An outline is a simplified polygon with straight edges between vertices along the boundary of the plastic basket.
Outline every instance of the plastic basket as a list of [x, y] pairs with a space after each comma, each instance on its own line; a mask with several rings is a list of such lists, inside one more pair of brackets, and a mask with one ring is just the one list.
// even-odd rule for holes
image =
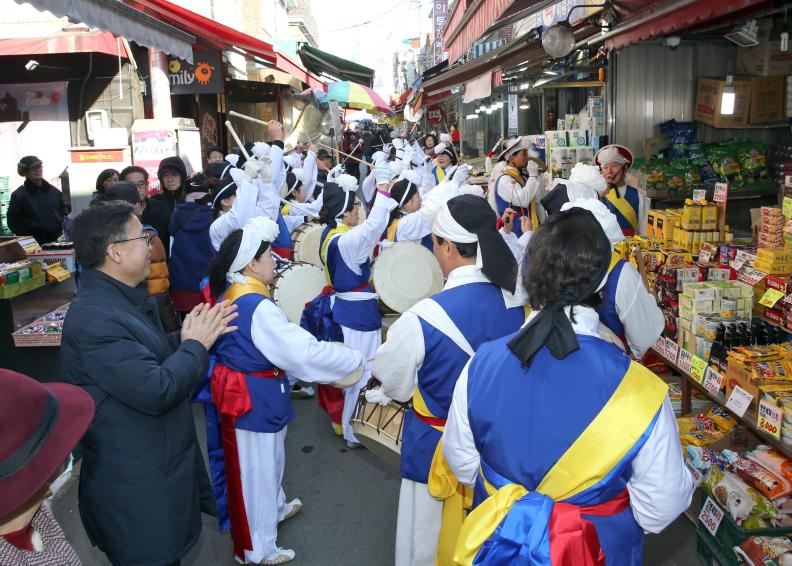
[[61, 345], [62, 333], [20, 334], [21, 329], [12, 334], [13, 340], [16, 347], [34, 347], [49, 346], [56, 347]]
[[12, 284], [8, 284], [0, 286], [0, 299], [10, 299], [18, 296], [43, 286], [46, 280], [46, 273], [43, 271], [39, 274], [26, 281]]
[[[736, 524], [729, 513], [722, 508], [713, 497], [713, 502], [725, 513], [714, 538], [701, 523], [698, 527], [697, 532], [699, 539], [704, 541], [719, 557], [720, 563], [725, 566], [739, 566], [744, 562], [736, 556], [733, 549], [751, 536], [758, 536], [779, 537], [789, 535], [792, 531], [789, 527], [778, 528], [744, 529]], [[707, 494], [702, 488], [699, 492], [701, 506], [703, 507]]]
[[699, 535], [697, 538], [696, 553], [700, 563], [706, 566], [724, 566], [732, 564], [742, 564], [742, 561], [738, 560], [734, 554], [730, 556], [724, 556], [720, 550], [712, 543], [712, 538], [706, 539]]

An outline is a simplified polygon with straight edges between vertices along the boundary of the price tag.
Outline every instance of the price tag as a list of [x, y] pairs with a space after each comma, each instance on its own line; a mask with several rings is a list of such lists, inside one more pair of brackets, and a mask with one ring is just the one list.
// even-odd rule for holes
[[782, 210], [784, 217], [788, 218], [792, 218], [792, 197], [787, 196], [783, 198]]
[[723, 510], [708, 496], [699, 515], [699, 522], [705, 526], [712, 536], [715, 536], [724, 515]]
[[693, 191], [692, 200], [697, 201], [702, 201], [706, 200], [706, 189], [694, 189]]
[[665, 339], [667, 340], [666, 345], [667, 343], [668, 355], [668, 359], [674, 363], [676, 363], [678, 359], [679, 355], [679, 347], [677, 343], [669, 339]]
[[718, 395], [723, 382], [723, 378], [722, 374], [708, 366], [703, 383], [703, 387], [709, 392], [714, 395]]
[[698, 383], [702, 383], [704, 379], [706, 370], [708, 366], [707, 362], [698, 356], [693, 356], [691, 364], [690, 374], [695, 378]]
[[693, 355], [685, 349], [680, 349], [677, 364], [682, 371], [687, 374], [691, 374], [691, 368], [693, 359]]
[[759, 429], [776, 438], [780, 439], [783, 415], [782, 409], [773, 403], [762, 399], [759, 404], [759, 408], [757, 416], [757, 425]]
[[729, 263], [730, 266], [737, 271], [738, 271], [742, 268], [746, 261], [746, 260], [745, 256], [741, 255], [736, 257], [732, 260]]
[[713, 199], [714, 202], [725, 203], [727, 202], [728, 194], [728, 184], [724, 183], [716, 183], [715, 185]]
[[738, 280], [753, 286], [766, 277], [766, 274], [759, 271], [755, 269], [750, 268], [750, 269], [741, 270], [738, 274]]
[[655, 351], [667, 360], [676, 363], [677, 353], [678, 348], [675, 342], [665, 337], [660, 337], [653, 347]]
[[708, 250], [702, 250], [699, 255], [698, 262], [700, 264], [706, 264], [711, 262], [711, 252]]
[[735, 386], [726, 403], [726, 408], [730, 410], [741, 418], [753, 400], [753, 396], [739, 386]]
[[778, 290], [774, 289], [767, 289], [759, 301], [759, 305], [760, 304], [769, 308], [772, 308], [780, 299], [784, 297], [784, 293]]

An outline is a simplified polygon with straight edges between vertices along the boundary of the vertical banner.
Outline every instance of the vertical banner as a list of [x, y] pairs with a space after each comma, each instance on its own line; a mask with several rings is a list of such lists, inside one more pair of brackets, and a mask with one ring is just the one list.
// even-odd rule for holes
[[448, 12], [448, 0], [435, 0], [433, 8], [433, 22], [434, 44], [434, 64], [438, 64], [444, 60], [444, 47], [442, 34]]
[[516, 94], [508, 94], [508, 134], [513, 136], [518, 134], [518, 95]]
[[0, 85], [0, 178], [8, 178], [1, 183], [8, 186], [2, 193], [9, 193], [21, 185], [24, 179], [17, 175], [16, 165], [21, 157], [28, 155], [35, 155], [43, 161], [44, 178], [59, 189], [61, 185], [60, 176], [68, 168], [69, 160], [68, 148], [72, 145], [71, 140], [67, 94], [67, 82], [46, 83], [4, 84]]
[[177, 139], [175, 130], [154, 130], [150, 131], [140, 131], [132, 133], [133, 164], [145, 168], [149, 174], [149, 186], [150, 192], [157, 192], [160, 188], [157, 173], [160, 161], [166, 157], [177, 155]]

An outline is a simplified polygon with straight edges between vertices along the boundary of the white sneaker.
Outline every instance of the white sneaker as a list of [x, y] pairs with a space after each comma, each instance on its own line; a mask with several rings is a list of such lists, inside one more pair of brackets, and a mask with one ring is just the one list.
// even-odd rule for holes
[[347, 448], [352, 449], [364, 448], [360, 442], [355, 442], [347, 440], [346, 442]]
[[278, 547], [276, 552], [262, 560], [259, 564], [270, 566], [284, 564], [292, 561], [295, 557], [295, 552], [290, 549], [285, 549]]
[[298, 498], [296, 498], [287, 504], [289, 507], [289, 511], [285, 515], [281, 522], [284, 522], [292, 518], [300, 512], [303, 506], [302, 501]]
[[313, 387], [298, 384], [294, 384], [291, 389], [290, 393], [292, 398], [297, 399], [306, 399], [314, 397], [315, 391]]

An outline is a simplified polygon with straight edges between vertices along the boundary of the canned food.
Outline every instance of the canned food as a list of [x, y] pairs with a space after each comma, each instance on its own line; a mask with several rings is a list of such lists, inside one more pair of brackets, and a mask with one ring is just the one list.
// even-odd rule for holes
[[711, 316], [706, 318], [705, 327], [704, 338], [711, 342], [715, 341], [717, 337], [717, 330], [719, 325], [721, 321], [719, 316]]
[[721, 316], [724, 321], [733, 321], [736, 316], [737, 302], [735, 299], [723, 298], [721, 300]]

